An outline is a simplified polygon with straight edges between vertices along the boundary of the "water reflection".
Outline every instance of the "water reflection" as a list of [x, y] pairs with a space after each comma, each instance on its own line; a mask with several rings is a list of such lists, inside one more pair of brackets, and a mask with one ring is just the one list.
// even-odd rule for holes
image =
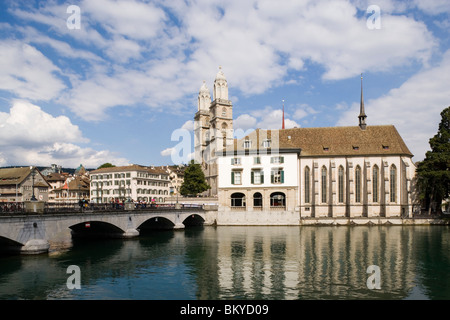
[[[331, 226], [324, 227], [206, 227], [174, 232], [156, 232], [134, 240], [113, 240], [92, 242], [74, 241], [71, 250], [47, 256], [0, 258], [0, 299], [274, 299], [280, 300], [289, 299], [450, 299], [450, 239], [449, 227], [359, 226], [355, 227]], [[70, 290], [65, 286], [68, 276], [66, 272], [68, 265], [78, 265], [81, 270], [81, 290]], [[381, 290], [370, 290], [366, 285], [370, 275], [366, 271], [372, 264], [380, 267]]]

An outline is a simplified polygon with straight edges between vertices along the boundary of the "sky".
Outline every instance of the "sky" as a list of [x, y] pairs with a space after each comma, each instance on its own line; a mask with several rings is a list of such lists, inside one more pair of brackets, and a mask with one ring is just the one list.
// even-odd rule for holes
[[1, 0], [0, 5], [0, 166], [49, 166], [54, 163], [62, 166], [95, 168], [106, 162], [116, 165], [168, 165], [187, 162], [193, 150], [193, 122], [199, 90], [204, 80], [212, 93], [213, 83], [220, 65], [227, 79], [236, 135], [256, 129], [281, 129], [283, 104], [286, 127], [321, 127], [358, 125], [362, 73], [367, 125], [395, 125], [417, 161], [422, 160], [429, 149], [429, 139], [437, 133], [441, 111], [450, 105], [450, 2], [446, 0], [310, 0], [197, 0], [171, 1], [105, 0], [63, 1]]

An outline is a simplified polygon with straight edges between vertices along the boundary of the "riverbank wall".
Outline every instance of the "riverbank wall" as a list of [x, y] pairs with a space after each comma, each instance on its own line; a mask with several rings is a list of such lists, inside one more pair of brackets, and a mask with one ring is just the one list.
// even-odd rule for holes
[[208, 218], [207, 224], [213, 224], [219, 226], [307, 226], [332, 225], [336, 226], [379, 225], [450, 225], [450, 217], [431, 217], [427, 216], [413, 217], [322, 217], [300, 217], [298, 212], [281, 211], [275, 212], [268, 212], [262, 211], [258, 212], [240, 211], [235, 211], [223, 212], [219, 210], [217, 211], [208, 211], [206, 215]]

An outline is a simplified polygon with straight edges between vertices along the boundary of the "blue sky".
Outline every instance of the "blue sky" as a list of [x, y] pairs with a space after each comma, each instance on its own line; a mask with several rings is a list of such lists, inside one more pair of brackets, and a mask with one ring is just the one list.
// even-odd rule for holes
[[[77, 167], [80, 163], [91, 169], [105, 162], [116, 164], [164, 165], [173, 163], [173, 148], [182, 142], [172, 139], [172, 134], [182, 131], [192, 135], [193, 117], [197, 109], [197, 95], [204, 79], [212, 92], [213, 82], [220, 65], [227, 78], [233, 107], [234, 128], [243, 131], [259, 128], [273, 129], [281, 128], [282, 100], [285, 99], [286, 127], [317, 127], [358, 125], [360, 74], [364, 74], [364, 93], [368, 125], [394, 124], [414, 155], [414, 161], [422, 160], [429, 147], [428, 141], [437, 131], [441, 111], [450, 104], [450, 3], [446, 0], [373, 1], [357, 0], [311, 1], [307, 0], [155, 1], [120, 0], [58, 1], [3, 0], [0, 6], [0, 166], [60, 164], [65, 167]], [[372, 4], [379, 8], [379, 15], [368, 9]]]

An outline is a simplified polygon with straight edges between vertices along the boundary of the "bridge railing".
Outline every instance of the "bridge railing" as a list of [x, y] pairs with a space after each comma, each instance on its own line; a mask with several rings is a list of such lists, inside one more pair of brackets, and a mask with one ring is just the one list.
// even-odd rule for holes
[[[158, 210], [173, 210], [177, 209], [186, 211], [187, 210], [198, 210], [203, 208], [203, 206], [199, 204], [180, 204], [176, 206], [175, 204], [151, 204], [129, 203], [72, 203], [53, 203], [45, 202], [44, 207], [43, 214], [70, 213], [78, 212], [80, 213], [87, 212], [85, 213], [100, 212], [129, 211], [131, 210], [139, 212], [139, 211]], [[34, 212], [26, 212], [26, 207], [23, 202], [7, 202], [3, 203], [0, 203], [0, 215], [16, 215], [30, 213]]]

